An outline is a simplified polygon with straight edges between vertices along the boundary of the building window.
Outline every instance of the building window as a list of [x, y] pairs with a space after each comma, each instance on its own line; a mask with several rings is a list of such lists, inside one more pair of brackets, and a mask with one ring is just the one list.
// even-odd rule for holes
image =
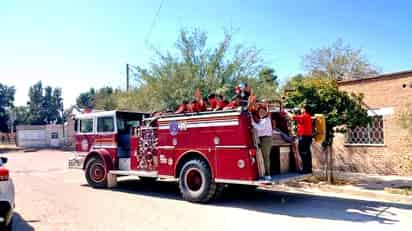
[[346, 144], [352, 145], [380, 145], [384, 144], [384, 137], [383, 120], [383, 116], [381, 115], [374, 115], [376, 116], [371, 116], [372, 122], [366, 127], [357, 127], [353, 129], [349, 129], [346, 134]]
[[80, 133], [92, 133], [93, 131], [93, 119], [84, 119], [80, 120]]
[[98, 123], [97, 127], [98, 132], [114, 132], [114, 121], [113, 117], [102, 117], [98, 118]]

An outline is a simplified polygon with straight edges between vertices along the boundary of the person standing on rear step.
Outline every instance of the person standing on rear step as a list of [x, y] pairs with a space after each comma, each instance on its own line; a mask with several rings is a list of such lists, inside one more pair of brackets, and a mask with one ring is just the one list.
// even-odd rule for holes
[[266, 107], [260, 105], [257, 110], [257, 112], [258, 118], [256, 122], [254, 118], [252, 118], [252, 125], [256, 131], [257, 135], [259, 138], [260, 143], [259, 145], [263, 156], [264, 162], [265, 171], [265, 175], [264, 179], [267, 180], [271, 180], [270, 169], [270, 155], [272, 147], [272, 122]]
[[299, 152], [301, 156], [303, 164], [303, 169], [302, 173], [312, 173], [312, 160], [311, 147], [313, 135], [312, 121], [312, 117], [310, 108], [307, 104], [301, 107], [301, 115], [295, 115], [288, 113], [292, 120], [297, 121], [297, 128], [298, 142], [299, 140], [298, 146]]

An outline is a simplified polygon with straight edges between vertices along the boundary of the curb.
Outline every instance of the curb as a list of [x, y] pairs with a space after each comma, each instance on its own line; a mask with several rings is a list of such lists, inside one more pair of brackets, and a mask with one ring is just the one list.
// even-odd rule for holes
[[304, 182], [296, 182], [288, 184], [276, 185], [269, 188], [264, 188], [269, 190], [278, 191], [314, 195], [329, 196], [348, 199], [360, 199], [368, 201], [386, 202], [395, 203], [401, 204], [412, 205], [412, 196], [402, 195], [393, 194], [385, 192], [381, 190], [378, 191], [362, 189], [350, 185], [340, 186], [316, 184]]

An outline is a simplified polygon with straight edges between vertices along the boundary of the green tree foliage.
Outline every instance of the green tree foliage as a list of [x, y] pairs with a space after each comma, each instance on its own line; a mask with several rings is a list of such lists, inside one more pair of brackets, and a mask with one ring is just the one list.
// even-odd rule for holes
[[41, 116], [43, 120], [45, 123], [49, 123], [49, 121], [53, 121], [53, 116], [54, 118], [55, 114], [52, 107], [53, 95], [52, 97], [53, 89], [49, 86], [48, 86], [44, 88], [44, 95], [42, 99]]
[[103, 87], [98, 90], [96, 95], [95, 98], [95, 107], [96, 109], [105, 110], [113, 110], [117, 108], [118, 104], [117, 100], [118, 96], [118, 90], [113, 90], [113, 88], [109, 87]]
[[14, 124], [15, 126], [18, 125], [30, 124], [29, 115], [29, 111], [27, 106], [18, 106], [14, 108], [15, 119]]
[[15, 91], [15, 89], [12, 85], [11, 87], [0, 83], [0, 131], [3, 132], [8, 132], [10, 131], [9, 120], [10, 116], [9, 114], [10, 110], [13, 106]]
[[96, 92], [94, 88], [92, 88], [87, 92], [82, 93], [77, 97], [76, 102], [76, 104], [81, 108], [91, 109], [95, 108], [95, 104]]
[[222, 41], [218, 43], [214, 49], [207, 46], [207, 34], [198, 30], [189, 31], [187, 30], [182, 30], [175, 45], [175, 50], [163, 52], [157, 50], [155, 58], [148, 68], [138, 67], [138, 76], [142, 83], [138, 87], [128, 92], [119, 94], [118, 108], [123, 108], [131, 110], [156, 111], [157, 110], [174, 109], [184, 100], [192, 100], [195, 90], [199, 88], [203, 96], [213, 93], [224, 94], [228, 100], [234, 95], [234, 87], [242, 81], [247, 83], [254, 88], [254, 92], [260, 96], [268, 99], [273, 98], [277, 95], [276, 88], [277, 84], [274, 78], [274, 71], [270, 68], [262, 72], [263, 62], [256, 48], [247, 48], [240, 45], [233, 45], [231, 34], [226, 33]]
[[319, 77], [326, 77], [338, 80], [342, 80], [363, 78], [378, 74], [378, 68], [371, 64], [365, 57], [361, 49], [355, 49], [346, 44], [339, 38], [332, 46], [311, 50], [311, 52], [303, 57], [303, 65], [310, 76]]
[[[28, 118], [23, 117], [17, 121], [25, 121], [33, 125], [40, 125], [52, 123], [61, 123], [62, 121], [63, 106], [61, 94], [61, 89], [57, 88], [53, 89], [50, 85], [43, 88], [41, 80], [29, 88], [29, 100], [27, 104], [28, 110]], [[23, 109], [20, 110], [23, 116]]]
[[367, 114], [367, 110], [362, 106], [362, 95], [350, 94], [347, 93], [338, 89], [337, 81], [322, 77], [306, 77], [299, 81], [290, 82], [290, 84], [294, 91], [290, 92], [287, 99], [287, 103], [289, 107], [296, 107], [304, 105], [309, 105], [314, 113], [324, 114], [326, 118], [326, 138], [322, 145], [323, 145], [327, 158], [326, 165], [326, 172], [329, 182], [333, 184], [333, 153], [332, 146], [335, 132], [341, 132], [345, 131], [345, 128], [354, 128], [358, 126], [364, 126], [368, 124], [370, 120]]
[[326, 117], [326, 138], [323, 144], [325, 146], [331, 146], [333, 141], [335, 129], [343, 126], [347, 128], [353, 128], [357, 126], [366, 126], [370, 120], [367, 114], [367, 110], [363, 106], [362, 100], [363, 96], [362, 95], [352, 94], [339, 90], [336, 81], [323, 78], [313, 77], [307, 77], [302, 80], [293, 84], [294, 91], [288, 94], [287, 105], [290, 107], [298, 107], [304, 105], [309, 105], [314, 113], [324, 114]]
[[76, 101], [77, 105], [81, 108], [91, 109], [104, 110], [113, 110], [117, 108], [118, 108], [118, 102], [119, 98], [124, 97], [126, 96], [120, 95], [120, 90], [114, 90], [113, 88], [109, 87], [103, 87], [97, 90], [93, 88], [92, 88], [87, 92], [81, 93], [77, 99]]
[[270, 101], [278, 100], [280, 97], [278, 93], [278, 88], [277, 75], [275, 75], [275, 70], [271, 68], [266, 67], [261, 70], [258, 75], [258, 79], [256, 85], [257, 86], [251, 86], [255, 89], [257, 98], [264, 99]]
[[43, 87], [41, 81], [40, 81], [29, 88], [29, 100], [27, 104], [28, 104], [29, 112], [29, 120], [30, 124], [35, 125], [40, 125], [45, 124], [44, 118], [43, 101]]
[[53, 91], [51, 107], [52, 117], [50, 121], [57, 121], [57, 123], [62, 123], [63, 121], [63, 117], [64, 107], [63, 103], [62, 92], [61, 88], [55, 88]]

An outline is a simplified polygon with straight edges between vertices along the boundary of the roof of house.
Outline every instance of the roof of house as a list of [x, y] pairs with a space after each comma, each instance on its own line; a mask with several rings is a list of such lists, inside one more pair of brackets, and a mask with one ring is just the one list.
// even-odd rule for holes
[[382, 74], [374, 76], [358, 79], [343, 80], [338, 82], [338, 85], [344, 85], [355, 84], [372, 81], [376, 81], [383, 80], [399, 78], [410, 77], [412, 76], [412, 70], [408, 70], [404, 71], [390, 73]]

